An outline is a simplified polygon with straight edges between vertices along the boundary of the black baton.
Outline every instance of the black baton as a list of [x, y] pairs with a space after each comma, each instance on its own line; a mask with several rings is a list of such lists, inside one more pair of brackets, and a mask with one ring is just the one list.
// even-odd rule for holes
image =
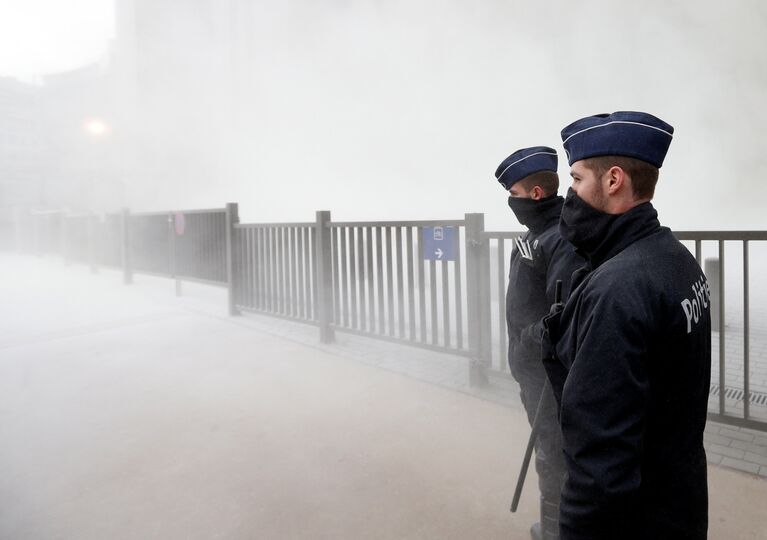
[[[548, 378], [546, 376], [537, 407], [528, 442], [515, 490], [510, 509], [512, 513], [517, 510], [519, 502], [537, 437], [544, 410], [549, 406], [553, 396]], [[562, 293], [562, 281], [557, 279], [555, 287], [555, 295], [554, 304], [560, 304]]]

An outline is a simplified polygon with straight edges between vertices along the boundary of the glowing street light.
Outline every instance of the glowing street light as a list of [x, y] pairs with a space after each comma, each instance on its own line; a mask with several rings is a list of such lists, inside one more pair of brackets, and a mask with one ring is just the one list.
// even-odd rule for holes
[[95, 138], [100, 138], [106, 135], [109, 131], [109, 126], [102, 120], [98, 118], [90, 118], [85, 121], [83, 127], [87, 134]]

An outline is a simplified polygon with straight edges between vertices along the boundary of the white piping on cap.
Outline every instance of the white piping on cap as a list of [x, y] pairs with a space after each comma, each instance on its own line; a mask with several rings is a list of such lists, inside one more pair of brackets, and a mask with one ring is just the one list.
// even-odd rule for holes
[[563, 140], [563, 144], [567, 143], [572, 137], [593, 129], [605, 127], [614, 124], [625, 124], [636, 125], [653, 129], [661, 132], [673, 138], [673, 134], [658, 127], [638, 122], [624, 121], [619, 120], [615, 120], [610, 122], [603, 124], [592, 126], [579, 131], [570, 135], [567, 139]]
[[508, 165], [497, 178], [497, 180], [500, 180], [507, 170], [511, 167], [527, 159], [537, 155], [550, 155], [557, 156], [556, 152], [536, 152], [518, 160]]

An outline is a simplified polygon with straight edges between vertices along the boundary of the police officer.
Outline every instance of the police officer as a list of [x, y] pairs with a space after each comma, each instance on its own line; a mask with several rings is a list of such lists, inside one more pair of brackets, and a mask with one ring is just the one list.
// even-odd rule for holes
[[572, 183], [561, 214], [560, 232], [586, 256], [587, 264], [573, 276], [572, 292], [562, 312], [546, 318], [547, 336], [545, 365], [558, 398], [567, 474], [561, 497], [560, 528], [562, 540], [589, 539], [705, 539], [707, 534], [707, 475], [703, 438], [710, 378], [710, 341], [709, 288], [699, 265], [668, 228], [661, 226], [651, 201], [659, 173], [673, 135], [673, 127], [648, 113], [617, 112], [583, 118], [562, 129], [562, 138], [571, 168]]
[[[532, 425], [546, 376], [541, 356], [542, 319], [548, 312], [553, 301], [556, 281], [562, 280], [566, 292], [573, 271], [585, 262], [575, 252], [574, 247], [561, 239], [558, 228], [563, 198], [558, 196], [557, 153], [552, 148], [540, 146], [518, 150], [504, 160], [495, 173], [497, 179], [509, 193], [508, 204], [519, 222], [528, 228], [526, 234], [517, 240], [511, 256], [509, 282], [506, 298], [507, 326], [509, 341], [508, 359], [511, 372], [519, 384], [522, 402]], [[557, 524], [559, 498], [564, 469], [560, 434], [553, 400], [545, 411], [535, 448], [541, 498], [541, 521], [531, 528], [532, 538], [558, 539]]]

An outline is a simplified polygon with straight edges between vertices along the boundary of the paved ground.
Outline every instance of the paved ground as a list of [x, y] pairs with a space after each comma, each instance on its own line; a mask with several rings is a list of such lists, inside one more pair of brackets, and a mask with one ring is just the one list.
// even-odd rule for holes
[[[119, 275], [107, 271], [91, 277], [84, 268], [49, 262], [0, 254], [0, 539], [348, 538], [527, 538], [526, 530], [536, 511], [532, 490], [527, 489], [519, 515], [508, 514], [508, 502], [528, 431], [510, 380], [500, 377], [482, 392], [467, 385], [465, 360], [345, 335], [333, 346], [318, 346], [314, 328], [252, 316], [232, 318], [225, 316], [222, 290], [186, 285], [186, 295], [176, 299], [168, 281], [138, 276], [133, 287], [119, 286]], [[710, 466], [711, 539], [766, 538], [767, 532], [762, 510], [767, 480], [718, 466]], [[761, 435], [741, 430], [724, 433], [710, 434], [729, 449], [736, 440], [761, 448]]]

